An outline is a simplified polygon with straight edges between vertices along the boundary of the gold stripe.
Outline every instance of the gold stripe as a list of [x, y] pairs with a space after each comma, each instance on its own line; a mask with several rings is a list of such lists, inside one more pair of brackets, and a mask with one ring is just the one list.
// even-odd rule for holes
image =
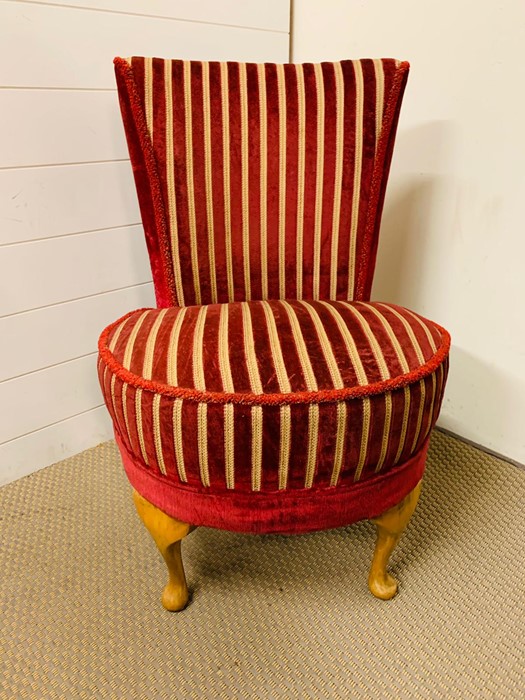
[[[444, 387], [444, 382], [445, 378], [444, 373], [444, 368], [443, 364], [444, 363], [440, 364], [438, 369], [439, 373], [439, 377], [437, 381], [437, 389], [436, 396], [441, 400], [442, 395]], [[431, 421], [434, 417], [432, 416]], [[436, 418], [437, 421], [437, 415]]]
[[369, 397], [364, 397], [362, 403], [363, 415], [362, 430], [359, 461], [354, 478], [354, 481], [359, 481], [366, 459], [368, 449], [368, 445], [370, 426], [371, 405]]
[[171, 331], [168, 346], [167, 369], [167, 383], [171, 386], [176, 386], [178, 382], [177, 366], [178, 352], [178, 347], [180, 332], [185, 315], [188, 307], [184, 307], [179, 310]]
[[132, 316], [128, 316], [117, 328], [110, 342], [108, 347], [111, 353], [114, 353], [115, 348], [121, 333], [123, 329], [128, 322]]
[[211, 129], [210, 85], [209, 72], [209, 62], [202, 62], [203, 115], [204, 135], [205, 191], [207, 222], [208, 244], [209, 267], [211, 294], [211, 302], [216, 304], [218, 299], [217, 290], [215, 250], [214, 227], [213, 192]]
[[173, 113], [172, 60], [165, 60], [164, 69], [166, 113], [166, 174], [168, 205], [168, 211], [171, 239], [171, 253], [173, 264], [176, 298], [179, 306], [184, 306], [184, 294], [180, 261], [177, 214], [176, 197], [175, 193], [174, 154]]
[[[443, 393], [445, 378], [445, 370], [442, 362], [436, 371], [439, 372], [439, 376], [436, 381], [437, 381], [436, 396], [438, 399], [438, 405], [440, 400], [441, 401]], [[434, 418], [437, 420], [437, 416], [433, 415], [436, 407], [435, 404], [435, 399], [434, 401], [434, 405], [430, 414], [429, 418], [429, 422], [428, 433], [432, 430]]]
[[419, 316], [408, 309], [405, 308], [404, 311], [417, 321], [424, 331], [425, 333], [431, 348], [434, 353], [438, 350], [434, 339], [428, 327]]
[[381, 303], [377, 304], [391, 311], [402, 323], [409, 337], [419, 362], [422, 366], [425, 362], [425, 359], [419, 343], [416, 337], [412, 328], [405, 318], [394, 308], [388, 305]]
[[404, 448], [406, 437], [408, 422], [410, 406], [410, 389], [407, 385], [404, 388], [404, 407], [402, 423], [402, 428], [398, 448], [394, 462], [394, 466], [398, 462], [400, 458]]
[[194, 182], [193, 163], [193, 136], [192, 113], [191, 76], [191, 65], [189, 61], [183, 61], [183, 68], [184, 97], [185, 117], [185, 136], [186, 158], [186, 176], [190, 245], [191, 261], [196, 305], [201, 305], [201, 298], [198, 253], [198, 243], [196, 223]]
[[414, 452], [420, 435], [421, 428], [423, 416], [424, 407], [425, 403], [426, 389], [425, 383], [423, 379], [419, 380], [420, 390], [420, 401], [417, 421], [415, 434], [411, 449], [411, 454]]
[[280, 441], [279, 464], [278, 470], [279, 486], [280, 490], [288, 488], [287, 487], [291, 441], [291, 409], [290, 405], [280, 405]]
[[286, 158], [286, 128], [287, 124], [286, 95], [284, 66], [280, 64], [276, 66], [279, 113], [279, 240], [278, 244], [279, 274], [279, 298], [286, 298], [286, 269], [285, 265], [286, 245], [286, 231], [285, 227], [286, 217], [286, 169], [287, 165]]
[[128, 416], [127, 403], [127, 392], [128, 384], [123, 382], [122, 388], [121, 403], [122, 401], [123, 412], [126, 429], [128, 440], [131, 446], [131, 435]]
[[151, 141], [153, 142], [153, 73], [152, 58], [144, 58], [144, 85], [145, 107], [145, 115]]
[[145, 348], [143, 367], [143, 377], [146, 379], [152, 379], [152, 373], [154, 354], [155, 344], [159, 329], [168, 310], [169, 309], [163, 309], [158, 315], [148, 335]]
[[229, 101], [228, 66], [226, 62], [220, 62], [221, 89], [222, 117], [223, 145], [223, 166], [224, 200], [225, 232], [226, 262], [228, 297], [229, 302], [234, 301], [234, 284], [233, 273], [232, 250], [231, 209], [230, 176], [230, 154]]
[[[261, 302], [264, 311], [269, 337], [273, 363], [280, 390], [283, 393], [291, 393], [291, 387], [283, 356], [276, 324], [270, 305], [266, 300]], [[291, 409], [289, 405], [281, 405], [280, 410], [280, 444], [278, 473], [279, 485], [279, 489], [286, 489], [287, 487], [291, 441]]]
[[267, 267], [268, 263], [267, 238], [267, 113], [265, 67], [264, 64], [257, 64], [259, 92], [259, 110], [260, 132], [260, 239], [261, 261], [261, 279], [262, 299], [268, 299], [268, 272]]
[[135, 414], [137, 431], [139, 439], [140, 448], [143, 459], [146, 465], [150, 466], [149, 465], [148, 459], [145, 446], [145, 442], [144, 438], [142, 420], [142, 405], [141, 401], [142, 393], [142, 389], [137, 387], [135, 394]]
[[199, 402], [197, 410], [197, 434], [200, 476], [203, 486], [208, 487], [210, 486], [208, 463], [207, 425], [207, 403]]
[[129, 370], [133, 353], [135, 342], [140, 329], [146, 317], [150, 312], [150, 310], [145, 310], [141, 315], [136, 322], [130, 335], [127, 342], [126, 347], [124, 354], [123, 361], [123, 367]]
[[321, 64], [314, 64], [314, 68], [316, 83], [317, 105], [317, 152], [316, 175], [315, 212], [314, 219], [315, 223], [314, 234], [313, 275], [313, 297], [315, 300], [319, 299], [320, 289], [321, 246], [322, 228], [324, 165], [324, 125], [325, 117], [324, 84]]
[[353, 337], [343, 320], [337, 308], [325, 301], [318, 301], [325, 306], [332, 316], [337, 324], [339, 332], [341, 333], [345, 347], [352, 364], [359, 385], [366, 385], [368, 382], [367, 376]]
[[105, 364], [102, 376], [101, 390], [102, 389], [104, 395], [105, 395], [106, 389], [107, 380], [107, 376], [109, 369], [107, 365], [106, 366]]
[[194, 330], [193, 347], [192, 359], [193, 361], [193, 378], [195, 389], [202, 391], [206, 391], [203, 358], [203, 341], [205, 321], [208, 306], [204, 306], [200, 308]]
[[344, 383], [329, 339], [323, 324], [316, 309], [308, 302], [298, 300], [308, 312], [314, 324], [325, 360], [328, 366], [331, 377], [333, 388], [339, 389], [344, 387]]
[[381, 59], [373, 59], [376, 83], [376, 151], [378, 145], [381, 133], [383, 117], [384, 95], [384, 71], [383, 64]]
[[391, 376], [380, 346], [366, 319], [355, 307], [352, 302], [343, 302], [342, 303], [352, 314], [357, 319], [369, 342], [381, 376], [382, 380], [389, 379]]
[[229, 358], [228, 321], [229, 307], [227, 304], [223, 304], [220, 309], [219, 326], [219, 337], [218, 341], [219, 347], [219, 369], [223, 386], [223, 390], [228, 393], [234, 392], [234, 387]]
[[291, 305], [286, 300], [279, 300], [284, 307], [289, 318], [294, 339], [308, 391], [317, 391], [318, 387], [314, 372], [310, 360], [308, 352], [295, 311]]
[[390, 324], [388, 321], [374, 306], [367, 304], [366, 308], [370, 310], [379, 320], [386, 332], [396, 353], [399, 363], [400, 363], [404, 373], [409, 373], [410, 368], [405, 355], [403, 349]]
[[224, 404], [224, 439], [225, 461], [225, 467], [226, 487], [229, 489], [235, 489], [234, 458], [234, 404]]
[[308, 411], [308, 449], [306, 469], [305, 480], [305, 488], [312, 488], [317, 460], [318, 429], [319, 427], [319, 404], [310, 404]]
[[153, 405], [152, 409], [153, 415], [153, 423], [154, 441], [158, 465], [162, 474], [166, 475], [166, 469], [164, 461], [160, 428], [160, 401], [161, 397], [160, 394], [155, 394], [153, 400]]
[[340, 212], [342, 192], [343, 156], [344, 132], [344, 82], [341, 64], [340, 62], [335, 62], [334, 67], [336, 94], [336, 144], [333, 211], [332, 226], [331, 257], [330, 284], [330, 299], [336, 299], [337, 291], [338, 265], [339, 232], [340, 222]]
[[346, 432], [347, 410], [346, 402], [337, 402], [337, 410], [336, 443], [334, 453], [334, 464], [330, 484], [330, 486], [336, 486], [338, 482], [342, 465], [344, 442]]
[[391, 424], [392, 408], [392, 397], [391, 393], [385, 393], [385, 417], [384, 422], [380, 456], [375, 471], [377, 474], [382, 468], [387, 454]]
[[261, 490], [262, 468], [262, 450], [263, 428], [263, 407], [259, 405], [251, 407], [251, 419], [252, 441], [251, 451], [252, 453], [252, 490], [257, 491]]
[[[427, 425], [425, 429], [425, 437], [428, 436], [432, 428], [432, 424], [434, 408], [436, 393], [436, 372], [433, 372], [431, 376], [432, 378], [432, 390], [430, 406], [429, 410], [428, 417]], [[439, 366], [442, 367], [442, 365]]]
[[267, 301], [261, 301], [265, 316], [268, 331], [273, 362], [281, 393], [291, 393], [291, 387], [283, 356], [276, 324], [270, 305]]
[[244, 348], [248, 373], [252, 392], [256, 394], [263, 394], [263, 389], [260, 377], [254, 345], [253, 327], [251, 317], [250, 305], [246, 302], [241, 302], [242, 315], [243, 321]]
[[183, 403], [182, 399], [175, 399], [173, 405], [172, 417], [173, 419], [173, 436], [177, 469], [181, 481], [185, 483], [187, 482], [187, 477], [185, 469], [182, 434], [182, 411]]
[[303, 251], [304, 229], [304, 206], [305, 172], [306, 132], [306, 123], [305, 88], [303, 66], [296, 65], [298, 100], [298, 149], [297, 182], [298, 193], [297, 206], [296, 256], [296, 283], [297, 289], [296, 296], [298, 299], [302, 298], [303, 292]]
[[249, 155], [248, 132], [248, 109], [247, 86], [246, 63], [239, 63], [239, 81], [241, 124], [241, 188], [242, 222], [243, 264], [244, 273], [245, 299], [251, 300], [251, 293], [250, 255], [249, 206]]
[[[115, 388], [116, 376], [114, 373], [111, 378], [110, 387], [111, 399], [113, 411], [114, 419], [118, 424], [117, 418], [116, 407]], [[104, 386], [105, 384], [105, 376], [107, 368], [106, 366], [104, 374]]]
[[364, 92], [362, 66], [360, 61], [352, 61], [355, 75], [356, 103], [355, 107], [356, 111], [354, 159], [354, 171], [352, 204], [349, 247], [348, 282], [348, 299], [352, 299], [354, 295], [356, 256], [356, 249], [359, 213], [359, 204], [361, 193], [361, 173], [362, 167], [363, 133]]

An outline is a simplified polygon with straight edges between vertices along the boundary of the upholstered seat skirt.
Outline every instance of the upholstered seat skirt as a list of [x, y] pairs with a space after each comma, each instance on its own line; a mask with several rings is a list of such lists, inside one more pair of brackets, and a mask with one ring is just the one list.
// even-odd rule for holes
[[399, 502], [422, 478], [429, 435], [439, 412], [448, 368], [449, 335], [443, 328], [400, 306], [373, 302], [274, 300], [137, 310], [107, 327], [100, 339], [99, 376], [105, 400], [114, 423], [116, 436], [130, 482], [146, 498], [167, 513], [185, 522], [246, 532], [300, 532], [338, 526], [378, 515]]

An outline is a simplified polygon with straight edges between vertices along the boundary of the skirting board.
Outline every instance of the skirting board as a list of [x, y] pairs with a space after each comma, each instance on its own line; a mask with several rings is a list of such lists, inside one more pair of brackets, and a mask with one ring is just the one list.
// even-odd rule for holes
[[435, 429], [445, 434], [455, 438], [480, 450], [486, 453], [513, 465], [521, 469], [525, 469], [525, 465], [491, 449], [479, 444], [474, 441], [457, 434], [454, 432], [439, 426], [438, 425]]

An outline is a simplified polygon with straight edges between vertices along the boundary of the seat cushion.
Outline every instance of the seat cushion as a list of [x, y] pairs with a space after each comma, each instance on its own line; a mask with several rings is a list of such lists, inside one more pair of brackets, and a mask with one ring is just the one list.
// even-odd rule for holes
[[[153, 478], [156, 484], [170, 484], [170, 514], [182, 517], [188, 494], [216, 496], [248, 504], [246, 517], [250, 518], [250, 497], [266, 495], [275, 501], [279, 496], [355, 489], [398, 471], [424, 449], [439, 411], [445, 384], [450, 337], [443, 328], [406, 309], [391, 304], [335, 301], [293, 301], [275, 300], [134, 311], [108, 327], [100, 337], [99, 376], [104, 395], [126, 463], [137, 479]], [[196, 513], [192, 523], [219, 525], [205, 513]], [[268, 531], [249, 522], [230, 529]]]

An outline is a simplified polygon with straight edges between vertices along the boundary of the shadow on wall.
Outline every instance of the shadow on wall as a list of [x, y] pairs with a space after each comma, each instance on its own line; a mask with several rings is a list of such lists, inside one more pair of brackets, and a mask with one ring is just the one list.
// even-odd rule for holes
[[450, 224], [450, 177], [446, 176], [454, 152], [455, 140], [454, 131], [450, 122], [439, 121], [427, 123], [412, 129], [400, 131], [397, 137], [390, 182], [387, 191], [381, 229], [376, 272], [372, 298], [386, 300], [419, 309], [425, 306], [425, 290], [431, 283], [427, 278], [430, 271], [443, 266], [447, 262], [437, 256], [447, 237], [452, 235]]
[[[442, 410], [439, 422], [440, 426], [497, 452], [499, 446], [503, 444], [508, 446], [508, 454], [521, 455], [525, 453], [525, 437], [522, 430], [518, 430], [515, 416], [519, 409], [520, 396], [525, 395], [525, 381], [519, 379], [511, 370], [507, 372], [501, 368], [483, 361], [477, 356], [453, 344], [450, 355], [451, 376], [453, 374], [454, 382], [448, 382]], [[490, 412], [480, 411], [480, 406], [488, 404], [493, 408]]]

